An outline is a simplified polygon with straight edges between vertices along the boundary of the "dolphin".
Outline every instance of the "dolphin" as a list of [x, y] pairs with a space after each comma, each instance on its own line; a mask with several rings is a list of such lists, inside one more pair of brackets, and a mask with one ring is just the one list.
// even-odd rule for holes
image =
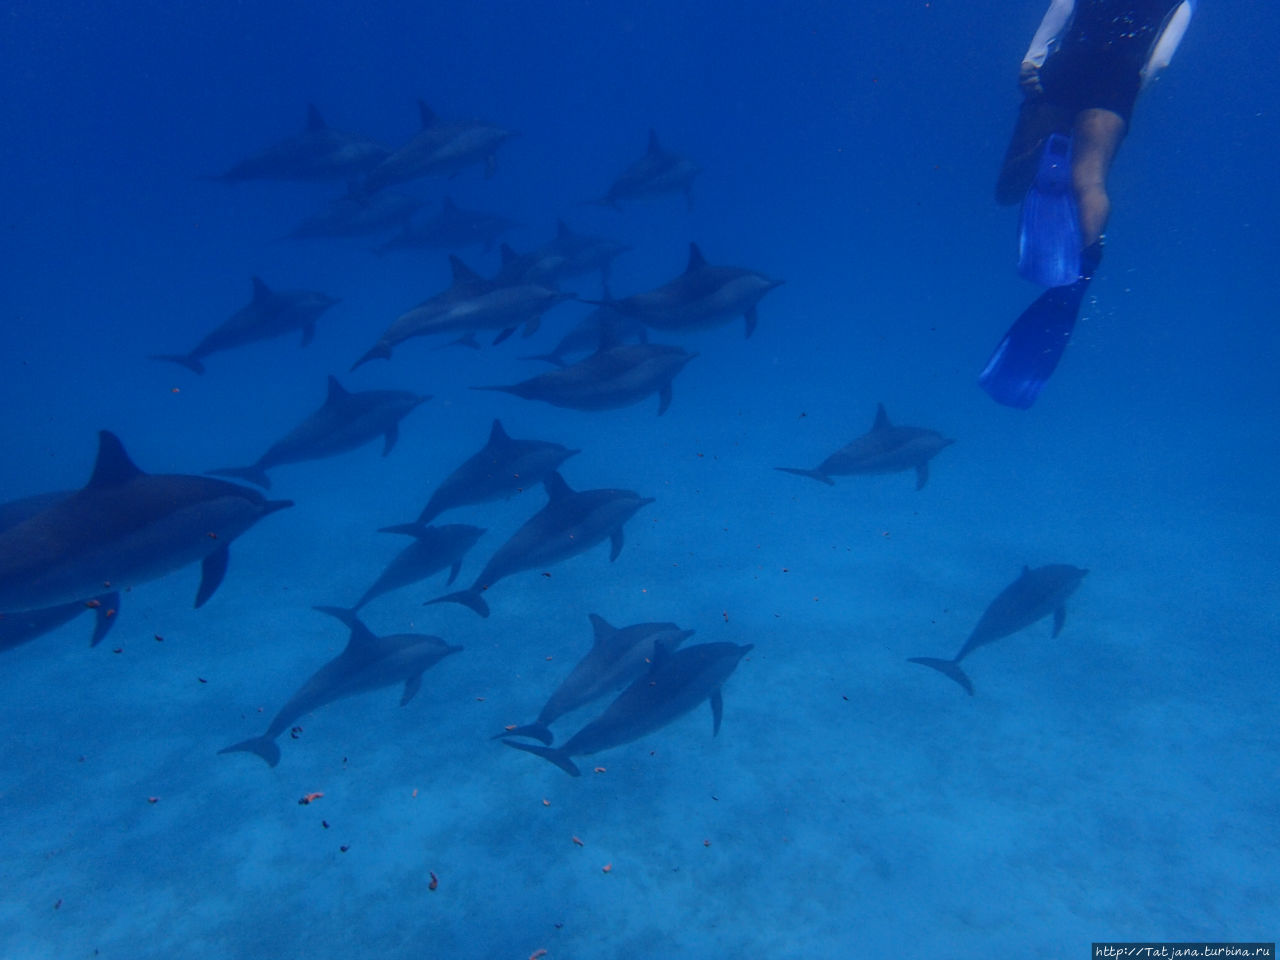
[[[114, 623], [120, 607], [120, 597], [117, 590], [84, 600], [43, 609], [0, 614], [0, 651], [14, 648], [52, 631], [90, 609], [95, 612], [95, 624], [90, 643], [94, 647], [104, 638]], [[0, 504], [0, 532], [11, 528], [70, 496], [69, 490], [35, 495]]]
[[448, 655], [461, 651], [463, 647], [450, 645], [438, 636], [419, 634], [395, 634], [377, 637], [359, 619], [355, 612], [334, 607], [316, 606], [316, 610], [336, 617], [350, 628], [350, 636], [343, 651], [311, 675], [278, 712], [262, 735], [223, 748], [218, 753], [248, 752], [256, 754], [273, 768], [279, 763], [280, 751], [275, 739], [303, 716], [340, 699], [398, 684], [405, 683], [399, 705], [404, 706], [420, 691], [423, 673]]
[[479, 275], [456, 256], [450, 255], [449, 259], [452, 273], [451, 285], [402, 314], [384, 331], [375, 344], [352, 365], [351, 372], [373, 359], [390, 359], [394, 348], [407, 340], [431, 332], [429, 325], [432, 319], [453, 305], [491, 288], [492, 283]]
[[[567, 365], [565, 357], [572, 354], [588, 354], [597, 350], [608, 328], [610, 336], [618, 342], [648, 343], [647, 329], [642, 322], [621, 315], [607, 305], [597, 307], [567, 331], [550, 352], [525, 357], [524, 359], [540, 360], [561, 368]], [[604, 285], [604, 294], [606, 302], [612, 298], [607, 281]]]
[[693, 206], [691, 191], [692, 181], [702, 171], [699, 166], [687, 158], [664, 150], [655, 132], [651, 128], [646, 153], [618, 176], [604, 195], [591, 203], [620, 209], [620, 201], [667, 193], [684, 193], [689, 211]]
[[659, 395], [658, 415], [665, 413], [672, 401], [672, 380], [696, 354], [685, 351], [682, 347], [648, 343], [624, 345], [606, 323], [601, 336], [601, 345], [594, 354], [570, 366], [550, 371], [513, 385], [476, 387], [472, 389], [507, 392], [526, 399], [542, 401], [556, 406], [588, 411], [617, 408], [632, 405], [655, 393]]
[[812, 478], [833, 486], [832, 476], [892, 473], [914, 469], [917, 475], [916, 490], [923, 488], [929, 477], [929, 461], [954, 441], [933, 430], [892, 425], [881, 402], [869, 432], [855, 439], [828, 457], [814, 469], [778, 467], [779, 471]]
[[691, 243], [689, 259], [684, 273], [668, 283], [649, 291], [613, 301], [586, 301], [608, 305], [620, 314], [634, 318], [656, 329], [682, 331], [714, 327], [740, 315], [744, 317], [746, 338], [753, 334], [758, 323], [757, 304], [764, 295], [784, 282], [745, 268], [709, 265], [696, 243]]
[[96, 465], [86, 486], [0, 534], [0, 611], [35, 610], [80, 601], [156, 579], [192, 562], [202, 562], [202, 577], [194, 606], [201, 607], [221, 584], [227, 568], [230, 543], [266, 515], [292, 505], [291, 501], [267, 501], [255, 490], [216, 479], [187, 475], [155, 475], [144, 473], [129, 458], [117, 436], [101, 430]]
[[577, 664], [548, 700], [533, 723], [505, 730], [494, 737], [529, 736], [549, 745], [554, 738], [548, 726], [560, 717], [630, 683], [647, 673], [659, 646], [668, 653], [672, 652], [696, 631], [680, 629], [675, 623], [643, 623], [621, 628], [614, 627], [593, 612], [589, 616], [594, 634], [593, 647]]
[[455, 343], [476, 347], [475, 334], [483, 330], [499, 330], [493, 341], [495, 345], [506, 339], [519, 327], [524, 326], [524, 337], [532, 336], [537, 331], [542, 315], [562, 302], [577, 299], [576, 294], [534, 283], [503, 284], [490, 282], [484, 287], [454, 301], [441, 310], [433, 311], [418, 324], [414, 336], [454, 333], [462, 335]]
[[150, 359], [175, 362], [199, 374], [205, 373], [203, 358], [214, 353], [287, 334], [295, 330], [301, 330], [301, 346], [306, 347], [314, 337], [316, 319], [340, 300], [315, 291], [273, 291], [256, 275], [252, 278], [253, 292], [251, 301], [203, 338], [191, 352], [179, 355], [169, 354], [150, 355]]
[[402, 193], [391, 191], [368, 195], [353, 190], [347, 195], [331, 202], [325, 210], [302, 221], [287, 234], [286, 239], [365, 237], [385, 234], [393, 230], [407, 228], [413, 215], [423, 205], [420, 200]]
[[1017, 632], [1052, 614], [1053, 618], [1052, 637], [1057, 638], [1065, 621], [1065, 601], [1073, 594], [1089, 571], [1066, 564], [1052, 564], [1033, 569], [1024, 565], [1021, 576], [1001, 592], [989, 605], [960, 651], [951, 660], [913, 656], [909, 661], [934, 668], [954, 680], [972, 696], [974, 691], [971, 681], [959, 666], [960, 662], [976, 649]]
[[581, 451], [550, 442], [513, 438], [508, 435], [499, 420], [494, 419], [486, 444], [451, 473], [433, 493], [417, 520], [417, 524], [427, 524], [444, 511], [462, 506], [488, 502], [508, 497], [532, 485], [542, 483], [555, 473], [567, 459]]
[[451, 177], [469, 166], [483, 163], [487, 177], [491, 177], [496, 167], [495, 153], [499, 146], [516, 134], [512, 131], [474, 121], [448, 121], [440, 119], [426, 103], [418, 100], [421, 130], [404, 145], [393, 152], [370, 170], [365, 180], [364, 189], [371, 193], [393, 185], [428, 176]]
[[503, 273], [513, 273], [520, 280], [553, 285], [563, 280], [600, 271], [603, 283], [608, 284], [612, 261], [632, 247], [605, 237], [576, 233], [561, 218], [557, 223], [556, 235], [550, 240], [525, 255], [517, 255], [506, 246], [503, 250]]
[[370, 170], [390, 154], [390, 150], [385, 146], [365, 138], [341, 132], [328, 127], [317, 108], [309, 104], [306, 126], [301, 133], [291, 136], [236, 164], [224, 173], [211, 179], [232, 182], [257, 179], [280, 180], [317, 180], [346, 179]]
[[720, 642], [690, 646], [670, 653], [660, 644], [655, 647], [652, 664], [647, 672], [632, 682], [599, 717], [586, 725], [558, 749], [504, 739], [507, 745], [545, 758], [573, 776], [581, 773], [571, 757], [590, 755], [631, 742], [664, 727], [693, 709], [704, 700], [710, 700], [713, 717], [713, 736], [719, 733], [723, 714], [722, 687], [742, 658], [754, 648], [753, 644], [740, 645]]
[[502, 234], [519, 224], [498, 214], [463, 209], [457, 206], [451, 198], [445, 196], [440, 214], [418, 224], [405, 223], [403, 231], [376, 249], [379, 255], [396, 249], [457, 249], [479, 244], [487, 252]]
[[623, 546], [623, 525], [642, 507], [655, 501], [628, 490], [608, 489], [572, 491], [559, 473], [552, 473], [543, 481], [550, 500], [495, 552], [473, 584], [468, 589], [439, 597], [426, 603], [457, 602], [467, 606], [483, 617], [489, 616], [489, 607], [481, 595], [497, 581], [520, 571], [545, 567], [584, 552], [608, 538], [611, 542], [610, 561], [616, 560]]
[[460, 571], [463, 556], [485, 531], [481, 528], [460, 524], [432, 526], [421, 523], [410, 523], [382, 528], [379, 532], [404, 534], [414, 538], [414, 542], [400, 552], [358, 600], [353, 609], [357, 611], [373, 599], [398, 588], [423, 580], [440, 570], [450, 568], [447, 584], [452, 584]]
[[357, 448], [380, 436], [384, 438], [382, 456], [388, 455], [398, 441], [400, 421], [417, 406], [431, 399], [431, 395], [419, 395], [404, 391], [376, 390], [348, 392], [333, 375], [329, 375], [326, 399], [322, 405], [270, 448], [253, 465], [213, 470], [209, 474], [236, 477], [269, 489], [272, 482], [265, 471], [277, 466], [332, 457]]

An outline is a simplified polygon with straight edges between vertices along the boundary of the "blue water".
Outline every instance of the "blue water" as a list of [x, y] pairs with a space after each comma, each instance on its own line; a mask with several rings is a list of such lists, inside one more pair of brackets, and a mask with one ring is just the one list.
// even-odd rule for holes
[[[999, 409], [975, 384], [992, 345], [1037, 291], [1016, 277], [1016, 211], [995, 207], [990, 192], [1017, 104], [1016, 65], [1043, 11], [1040, 3], [778, 4], [575, 3], [355, 7], [341, 4], [4, 4], [0, 45], [3, 501], [84, 484], [103, 428], [116, 431], [143, 470], [184, 474], [251, 460], [320, 403], [330, 371], [352, 388], [431, 392], [385, 461], [376, 448], [273, 471], [273, 494], [297, 501], [236, 541], [226, 582], [205, 608], [193, 611], [194, 566], [129, 591], [109, 640], [89, 650], [87, 617], [2, 656], [0, 956], [23, 957], [560, 957], [1085, 956], [1091, 940], [1274, 940], [1277, 924], [1277, 460], [1275, 180], [1278, 11], [1266, 4], [1202, 4], [1172, 67], [1143, 97], [1113, 172], [1108, 252], [1064, 361], [1032, 411]], [[299, 128], [310, 101], [336, 126], [398, 145], [416, 130], [418, 96], [446, 117], [480, 117], [522, 133], [499, 151], [497, 172], [408, 184], [433, 210], [444, 196], [524, 223], [507, 239], [522, 251], [550, 237], [556, 217], [634, 246], [613, 265], [617, 295], [652, 288], [681, 272], [694, 239], [712, 262], [748, 266], [788, 281], [764, 299], [753, 339], [737, 324], [666, 340], [696, 351], [661, 419], [654, 398], [627, 409], [585, 414], [467, 388], [523, 379], [585, 306], [556, 307], [536, 337], [469, 352], [418, 339], [349, 376], [344, 372], [395, 316], [448, 283], [444, 254], [374, 256], [368, 241], [275, 242], [341, 186], [199, 180]], [[444, 591], [443, 575], [372, 603], [365, 618], [376, 632], [434, 632], [467, 649], [427, 673], [421, 695], [402, 709], [392, 688], [331, 705], [307, 718], [276, 769], [217, 749], [258, 732], [304, 678], [343, 647], [346, 631], [310, 606], [352, 602], [402, 544], [375, 529], [413, 518], [441, 479], [482, 444], [494, 416], [513, 433], [583, 449], [564, 469], [574, 488], [625, 487], [657, 499], [628, 524], [623, 554], [610, 565], [604, 548], [495, 586], [492, 618], [420, 602]], [[725, 687], [725, 725], [714, 739], [703, 707], [647, 738], [587, 759], [581, 780], [488, 739], [505, 724], [528, 721], [590, 642], [589, 611], [618, 624], [673, 620], [705, 640], [756, 644]], [[1028, 563], [1089, 567], [1057, 640], [1046, 620], [967, 659], [976, 697], [905, 659], [953, 654], [992, 598]], [[342, 297], [305, 350], [290, 336], [211, 356], [203, 378], [145, 356], [186, 349], [247, 301], [250, 276]], [[831, 488], [771, 468], [812, 465], [869, 427], [879, 401], [894, 419], [954, 436], [919, 493], [910, 474], [839, 478]], [[702, 166], [691, 212], [677, 195], [611, 210], [584, 205], [643, 151], [649, 128]], [[489, 528], [460, 577], [467, 584], [496, 547], [544, 502], [541, 490], [442, 517]], [[467, 251], [468, 263], [492, 273], [498, 254]], [[597, 278], [568, 284], [595, 298]], [[564, 738], [590, 709], [557, 725]]]

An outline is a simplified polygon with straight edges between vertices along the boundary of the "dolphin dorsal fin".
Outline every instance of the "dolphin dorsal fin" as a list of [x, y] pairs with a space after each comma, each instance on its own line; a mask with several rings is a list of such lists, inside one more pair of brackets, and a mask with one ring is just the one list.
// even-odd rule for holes
[[690, 242], [690, 255], [687, 267], [685, 272], [688, 273], [707, 266], [707, 262], [696, 242]]
[[570, 496], [573, 492], [559, 472], [557, 470], [544, 479], [544, 485], [549, 497], [549, 502], [553, 503]]
[[649, 132], [649, 137], [647, 151], [648, 155], [660, 155], [664, 153], [655, 130], [651, 128]]
[[568, 226], [563, 219], [557, 219], [557, 239], [564, 239], [572, 235], [572, 231]]
[[436, 114], [424, 100], [419, 99], [418, 104], [420, 119], [420, 124], [423, 129], [429, 128], [436, 123], [438, 119]]
[[517, 259], [519, 255], [514, 250], [509, 244], [503, 242], [500, 246], [500, 251], [502, 266], [506, 266]]
[[338, 619], [348, 627], [350, 632], [344, 653], [364, 653], [372, 650], [379, 640], [360, 619], [356, 611], [350, 609], [330, 606], [316, 606], [312, 609], [325, 613]]
[[93, 473], [87, 485], [90, 488], [105, 488], [123, 484], [144, 473], [130, 459], [118, 437], [111, 432], [103, 430], [99, 434], [99, 449]]
[[593, 630], [593, 645], [598, 646], [618, 631], [611, 625], [602, 617], [594, 613], [590, 613], [589, 617]]
[[252, 276], [253, 300], [257, 302], [270, 298], [272, 295], [272, 291], [261, 278], [257, 276]]
[[327, 125], [324, 120], [317, 107], [313, 104], [308, 104], [308, 111], [306, 127], [306, 131], [310, 132], [314, 132], [327, 129]]
[[349, 392], [342, 386], [334, 375], [330, 374], [328, 377], [328, 383], [326, 401], [326, 405], [338, 402], [349, 396]]
[[510, 439], [499, 419], [495, 419], [492, 425], [488, 445], [495, 445], [509, 443]]
[[464, 263], [455, 254], [450, 254], [449, 259], [452, 272], [452, 280], [455, 285], [481, 281], [481, 276]]
[[890, 428], [891, 424], [888, 417], [883, 403], [877, 404], [877, 412], [872, 427], [872, 432]]

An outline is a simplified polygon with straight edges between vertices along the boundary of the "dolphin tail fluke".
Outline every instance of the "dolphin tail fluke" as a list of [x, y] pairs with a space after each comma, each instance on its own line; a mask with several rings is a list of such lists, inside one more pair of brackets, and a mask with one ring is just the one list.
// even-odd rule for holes
[[432, 605], [437, 603], [450, 602], [459, 603], [468, 607], [482, 617], [488, 618], [490, 614], [489, 607], [483, 598], [479, 589], [472, 588], [466, 590], [455, 592], [427, 601], [425, 605]]
[[830, 477], [818, 470], [814, 469], [808, 469], [781, 467], [776, 467], [779, 471], [801, 476], [809, 477], [828, 485], [835, 486], [834, 482]]
[[237, 752], [247, 752], [255, 754], [265, 761], [271, 767], [276, 767], [280, 759], [280, 750], [274, 739], [262, 736], [243, 741], [224, 748], [219, 751], [219, 755]]
[[970, 680], [955, 660], [922, 657], [918, 658], [908, 658], [909, 662], [921, 664], [937, 670], [950, 678], [960, 685], [970, 696], [974, 696], [974, 689]]
[[573, 777], [580, 777], [580, 770], [568, 755], [561, 749], [518, 742], [510, 740], [502, 741], [510, 747], [534, 754], [548, 760]]
[[256, 464], [244, 467], [223, 468], [207, 471], [211, 475], [232, 477], [244, 480], [257, 485], [264, 489], [271, 489], [271, 482], [265, 470], [262, 466]]
[[536, 739], [547, 745], [551, 744], [554, 738], [552, 733], [545, 723], [535, 722], [530, 724], [507, 729], [490, 739], [504, 739], [508, 737], [522, 736]]
[[198, 375], [202, 375], [206, 372], [202, 361], [191, 355], [161, 354], [159, 355], [149, 355], [148, 359], [164, 361], [176, 363], [192, 371]]
[[364, 364], [375, 359], [391, 359], [392, 353], [392, 346], [380, 342], [370, 349], [355, 362], [351, 367], [348, 372], [352, 372]]

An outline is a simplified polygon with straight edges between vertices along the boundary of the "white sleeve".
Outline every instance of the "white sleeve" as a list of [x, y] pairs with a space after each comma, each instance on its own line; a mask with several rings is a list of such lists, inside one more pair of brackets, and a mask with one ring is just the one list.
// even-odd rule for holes
[[1160, 72], [1169, 64], [1186, 30], [1192, 15], [1192, 5], [1190, 0], [1184, 0], [1170, 17], [1141, 72], [1142, 82], [1144, 87], [1158, 76]]
[[1074, 0], [1051, 0], [1050, 5], [1022, 61], [1031, 62], [1038, 67], [1042, 66], [1049, 52], [1051, 44], [1060, 36], [1074, 9]]

